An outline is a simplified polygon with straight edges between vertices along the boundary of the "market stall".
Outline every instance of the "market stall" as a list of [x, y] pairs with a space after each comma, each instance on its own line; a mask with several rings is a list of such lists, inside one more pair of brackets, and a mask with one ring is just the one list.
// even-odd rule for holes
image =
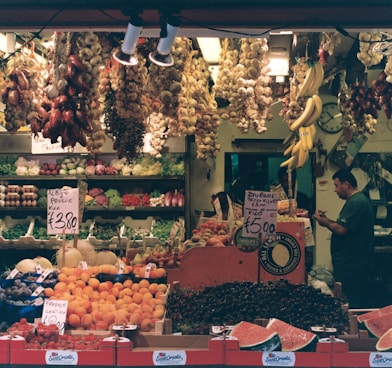
[[[333, 189], [330, 172], [336, 168], [351, 168], [371, 195], [378, 230], [389, 230], [388, 150], [392, 98], [389, 31], [351, 30], [346, 11], [355, 5], [328, 9], [329, 16], [340, 18], [322, 28], [303, 30], [310, 23], [292, 18], [313, 14], [312, 6], [286, 5], [290, 11], [252, 4], [247, 25], [237, 21], [240, 9], [222, 1], [219, 17], [207, 4], [166, 9], [151, 5], [144, 11], [115, 4], [106, 11], [101, 6], [64, 4], [53, 17], [53, 4], [40, 4], [43, 18], [31, 16], [39, 5], [23, 2], [11, 27], [8, 12], [16, 9], [1, 2], [5, 47], [0, 46], [1, 77], [0, 228], [1, 275], [0, 280], [0, 363], [5, 366], [77, 365], [114, 367], [168, 365], [211, 366], [276, 366], [317, 367], [382, 366], [391, 360], [389, 274], [381, 271], [387, 296], [368, 310], [353, 310], [322, 273], [307, 275], [313, 265], [330, 272], [329, 235], [309, 219], [316, 206], [326, 206], [332, 215], [339, 206], [331, 198]], [[217, 35], [218, 57], [208, 60], [192, 18], [204, 14], [198, 25], [211, 37]], [[379, 29], [386, 4], [361, 5], [367, 27], [375, 23]], [[229, 205], [222, 219], [223, 204], [212, 201], [213, 194], [227, 191]], [[288, 173], [288, 193], [277, 183], [279, 166]], [[359, 151], [381, 152], [379, 157], [356, 161]], [[308, 208], [297, 208], [303, 187], [310, 199]], [[282, 53], [286, 62], [278, 72], [272, 70]], [[292, 23], [299, 23], [286, 35], [274, 33], [275, 28], [286, 31]], [[256, 159], [250, 156], [240, 162], [239, 153], [260, 154]], [[254, 28], [254, 32], [240, 32], [243, 26]], [[290, 17], [285, 26], [273, 26]], [[376, 254], [389, 254], [378, 246]], [[309, 185], [297, 188], [301, 179]], [[259, 15], [266, 10], [271, 17]]]

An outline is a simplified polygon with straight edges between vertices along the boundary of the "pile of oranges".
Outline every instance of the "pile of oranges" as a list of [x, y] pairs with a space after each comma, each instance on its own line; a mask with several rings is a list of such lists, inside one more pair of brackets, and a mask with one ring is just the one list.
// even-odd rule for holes
[[110, 330], [113, 325], [122, 325], [129, 324], [136, 325], [144, 332], [152, 331], [155, 326], [155, 322], [160, 320], [164, 317], [167, 288], [167, 284], [153, 282], [153, 279], [143, 279], [136, 283], [129, 279], [122, 282], [100, 281], [93, 272], [93, 268], [82, 269], [78, 268], [63, 267], [58, 276], [58, 282], [51, 288], [46, 288], [44, 292], [48, 298], [64, 300], [68, 300], [67, 321], [67, 327], [71, 329], [98, 330]]

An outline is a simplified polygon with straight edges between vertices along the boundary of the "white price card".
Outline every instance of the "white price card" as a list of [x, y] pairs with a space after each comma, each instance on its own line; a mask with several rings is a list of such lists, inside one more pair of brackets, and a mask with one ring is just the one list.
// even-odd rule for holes
[[276, 230], [277, 205], [278, 199], [278, 194], [272, 192], [245, 190], [244, 217], [244, 222], [242, 230], [243, 236], [257, 238], [261, 236], [267, 236], [274, 235]]
[[79, 188], [62, 188], [60, 189], [48, 189], [47, 194], [47, 234], [77, 234], [79, 231]]
[[45, 325], [55, 324], [58, 328], [61, 335], [64, 333], [68, 304], [68, 300], [45, 299], [44, 303], [41, 321]]

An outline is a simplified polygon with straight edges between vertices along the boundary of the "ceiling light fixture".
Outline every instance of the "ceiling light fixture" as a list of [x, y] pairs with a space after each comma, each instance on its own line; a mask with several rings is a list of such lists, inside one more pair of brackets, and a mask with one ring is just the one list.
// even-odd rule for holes
[[143, 24], [142, 18], [136, 14], [133, 14], [127, 28], [123, 42], [120, 50], [118, 50], [113, 54], [113, 58], [120, 63], [127, 66], [132, 66], [137, 65], [138, 61], [137, 57], [134, 54], [136, 50], [137, 42], [141, 32]]
[[269, 41], [269, 50], [268, 54], [270, 71], [267, 75], [276, 77], [276, 82], [283, 82], [285, 78], [284, 77], [289, 75], [290, 65], [290, 54], [292, 39], [292, 34], [282, 34], [276, 35], [270, 34]]
[[167, 67], [168, 66], [172, 66], [174, 63], [174, 59], [170, 53], [172, 45], [176, 36], [180, 24], [180, 20], [178, 17], [172, 16], [168, 18], [162, 14], [161, 19], [161, 26], [160, 39], [158, 44], [157, 49], [149, 54], [149, 59], [154, 63], [159, 66]]
[[221, 46], [220, 39], [215, 37], [198, 37], [197, 40], [200, 49], [204, 59], [207, 63], [212, 64], [217, 64], [219, 63], [219, 59], [222, 47]]

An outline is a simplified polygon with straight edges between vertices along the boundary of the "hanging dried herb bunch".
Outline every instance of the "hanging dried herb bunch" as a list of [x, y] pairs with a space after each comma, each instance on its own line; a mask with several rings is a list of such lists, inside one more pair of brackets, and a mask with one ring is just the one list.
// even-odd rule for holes
[[123, 158], [124, 157], [131, 161], [141, 153], [144, 144], [145, 126], [143, 122], [133, 118], [126, 118], [120, 117], [115, 106], [115, 96], [113, 91], [109, 91], [106, 96], [105, 100], [104, 117], [104, 122], [106, 126], [108, 136], [112, 137], [113, 141], [113, 149], [116, 150], [119, 158]]

